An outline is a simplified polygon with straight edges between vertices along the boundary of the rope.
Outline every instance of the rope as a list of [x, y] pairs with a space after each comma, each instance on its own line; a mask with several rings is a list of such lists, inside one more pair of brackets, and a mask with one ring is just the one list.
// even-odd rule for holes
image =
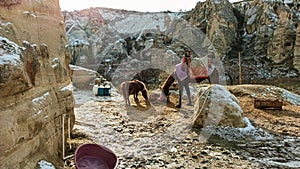
[[207, 92], [209, 88], [210, 89], [212, 86], [213, 85], [209, 85], [207, 89], [205, 89], [205, 91], [201, 93], [200, 97], [198, 98], [200, 98], [205, 94], [203, 93], [207, 93], [205, 97], [204, 101], [201, 107], [199, 112], [194, 116], [193, 121], [197, 120], [196, 119], [202, 111], [207, 100], [209, 92]]

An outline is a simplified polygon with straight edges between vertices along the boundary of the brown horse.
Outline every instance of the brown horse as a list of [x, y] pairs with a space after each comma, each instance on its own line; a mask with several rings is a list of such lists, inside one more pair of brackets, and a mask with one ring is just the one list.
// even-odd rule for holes
[[180, 108], [181, 106], [182, 95], [183, 91], [183, 88], [184, 86], [187, 93], [189, 103], [188, 104], [188, 105], [192, 105], [191, 101], [190, 92], [188, 84], [191, 83], [199, 83], [207, 79], [208, 79], [210, 84], [215, 84], [219, 83], [219, 74], [217, 70], [218, 69], [214, 69], [210, 75], [204, 76], [196, 76], [191, 78], [189, 77], [181, 81], [180, 79], [179, 81], [178, 75], [177, 75], [175, 70], [171, 73], [163, 84], [162, 87], [162, 94], [166, 97], [167, 101], [168, 102], [169, 102], [169, 98], [170, 92], [169, 94], [169, 89], [176, 79], [177, 83], [178, 81], [179, 93], [179, 102], [176, 106], [176, 108]]
[[146, 85], [142, 82], [138, 80], [133, 80], [131, 81], [125, 81], [121, 83], [121, 89], [124, 100], [126, 105], [131, 105], [130, 102], [129, 97], [130, 95], [134, 95], [134, 99], [136, 102], [139, 101], [138, 97], [138, 93], [141, 92], [145, 100], [148, 101], [148, 97]]

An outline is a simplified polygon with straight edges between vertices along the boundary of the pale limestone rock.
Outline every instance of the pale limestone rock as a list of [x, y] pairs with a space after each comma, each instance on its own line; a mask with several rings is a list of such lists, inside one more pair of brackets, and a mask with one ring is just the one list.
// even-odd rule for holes
[[202, 86], [199, 90], [195, 104], [194, 113], [194, 127], [199, 128], [203, 128], [202, 127], [211, 125], [218, 126], [245, 127], [245, 123], [242, 115], [243, 112], [239, 104], [238, 99], [227, 90], [224, 86], [218, 85], [213, 85], [209, 86]]
[[[235, 5], [245, 16], [244, 20], [246, 31], [243, 35], [244, 47], [243, 53], [240, 55], [246, 60], [253, 63], [244, 63], [254, 67], [256, 69], [244, 71], [243, 74], [252, 74], [249, 78], [257, 78], [288, 77], [293, 77], [297, 76], [294, 65], [293, 64], [295, 56], [294, 52], [296, 48], [295, 44], [297, 24], [299, 20], [299, 1], [294, 1], [294, 6], [286, 5], [281, 1], [261, 1], [257, 0], [253, 1], [243, 2], [239, 5]], [[275, 62], [276, 66], [273, 66]]]
[[[142, 49], [149, 50], [154, 48], [162, 51], [166, 49], [171, 50], [181, 57], [178, 47], [181, 45], [174, 41], [173, 37], [179, 37], [179, 40], [185, 43], [195, 51], [200, 56], [206, 54], [208, 46], [212, 46], [216, 50], [216, 54], [224, 59], [224, 63], [228, 57], [232, 63], [233, 68], [229, 68], [231, 72], [236, 72], [236, 60], [239, 52], [241, 52], [241, 57], [248, 63], [244, 63], [247, 68], [242, 70], [244, 75], [249, 74], [247, 81], [257, 78], [285, 77], [293, 77], [298, 76], [293, 63], [295, 59], [292, 51], [296, 51], [295, 44], [295, 34], [297, 23], [300, 19], [299, 4], [299, 0], [294, 0], [292, 4], [284, 4], [281, 0], [271, 1], [263, 1], [259, 0], [251, 1], [245, 1], [231, 4], [227, 1], [218, 1], [208, 0], [204, 2], [198, 2], [194, 9], [188, 12], [176, 13], [146, 13], [130, 11], [100, 8], [93, 8], [80, 11], [68, 12], [64, 12], [67, 34], [71, 46], [77, 41], [84, 46], [78, 46], [72, 49], [75, 57], [85, 61], [76, 64], [95, 70], [103, 74], [108, 69], [102, 62], [108, 57], [113, 57], [113, 65], [117, 65], [125, 58], [139, 52]], [[126, 42], [126, 47], [114, 43], [124, 39]], [[204, 34], [195, 33], [195, 29], [190, 29], [193, 25]], [[111, 75], [115, 69], [113, 66], [108, 75]], [[182, 22], [180, 18], [185, 18], [189, 22]], [[196, 41], [198, 39], [204, 39], [205, 43]], [[166, 57], [167, 55], [161, 54], [158, 58]], [[7, 24], [7, 27], [12, 28], [12, 25]], [[284, 36], [279, 41], [279, 36]], [[272, 65], [275, 61], [276, 66]], [[156, 36], [160, 34], [165, 36]]]

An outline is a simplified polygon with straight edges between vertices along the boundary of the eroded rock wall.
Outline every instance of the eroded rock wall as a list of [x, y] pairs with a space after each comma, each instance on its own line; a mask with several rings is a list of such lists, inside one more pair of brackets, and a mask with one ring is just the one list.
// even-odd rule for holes
[[0, 168], [12, 168], [16, 169], [35, 168], [38, 161], [44, 159], [58, 166], [62, 167], [62, 114], [70, 114], [72, 118], [72, 125], [74, 124], [73, 97], [69, 65], [70, 59], [70, 55], [66, 48], [67, 42], [65, 34], [64, 23], [60, 9], [58, 0], [13, 0], [9, 1], [1, 1], [0, 6], [0, 106], [0, 135], [1, 139], [0, 144]]
[[300, 71], [300, 26], [298, 26], [297, 31], [295, 44], [294, 55], [295, 56], [294, 59], [293, 63], [295, 68], [299, 71]]
[[[297, 53], [299, 46], [296, 39], [299, 33], [300, 7], [300, 0], [289, 1], [275, 0], [248, 0], [232, 3], [227, 0], [205, 0], [197, 3], [191, 11], [183, 12], [167, 12], [149, 13], [101, 8], [92, 8], [80, 11], [68, 12], [64, 12], [67, 34], [75, 61], [73, 63], [95, 70], [99, 66], [98, 72], [103, 73], [107, 68], [99, 63], [104, 60], [110, 55], [116, 60], [121, 60], [134, 53], [133, 46], [138, 51], [141, 46], [147, 49], [158, 47], [162, 49], [169, 49], [173, 52], [179, 54], [172, 37], [177, 37], [179, 31], [191, 27], [195, 30], [201, 30], [203, 35], [191, 33], [184, 34], [180, 40], [187, 41], [196, 39], [195, 36], [203, 37], [207, 38], [208, 45], [201, 44], [191, 49], [204, 47], [196, 53], [205, 53], [208, 47], [213, 47], [224, 66], [226, 77], [233, 84], [238, 83], [238, 56], [240, 55], [242, 62], [242, 78], [245, 83], [251, 83], [258, 79], [266, 79], [287, 77], [291, 78], [299, 77], [299, 57]], [[146, 32], [146, 27], [157, 28], [166, 36], [160, 39]], [[128, 50], [117, 51], [115, 42], [122, 42], [123, 48]], [[175, 23], [185, 18], [186, 23], [179, 25]], [[140, 35], [145, 35], [144, 44], [140, 45], [141, 41]], [[169, 36], [168, 31], [173, 32], [175, 36]], [[113, 65], [117, 67], [119, 63]]]
[[237, 40], [237, 34], [236, 34], [238, 26], [238, 20], [234, 13], [233, 6], [228, 0], [216, 1], [208, 0], [204, 2], [198, 2], [194, 9], [188, 13], [187, 18], [191, 24], [195, 25], [195, 26], [200, 28], [207, 36], [212, 43], [218, 54], [221, 56], [225, 54], [230, 51], [232, 46]]
[[[299, 76], [299, 67], [297, 67], [299, 61], [297, 53], [299, 46], [297, 46], [296, 38], [298, 31], [300, 16], [300, 0], [294, 0], [289, 2], [278, 0], [263, 0], [243, 1], [231, 4], [225, 1], [206, 0], [206, 1], [197, 3], [196, 7], [187, 14], [187, 19], [194, 25], [204, 30], [223, 60], [225, 70], [228, 77], [237, 81], [238, 73], [238, 55], [240, 54], [242, 61], [242, 74], [244, 81], [250, 82], [255, 79], [262, 79], [286, 77], [295, 77]], [[219, 21], [214, 23], [216, 17], [228, 22]], [[213, 36], [220, 36], [220, 40], [214, 41]], [[220, 29], [227, 25], [227, 31]], [[235, 27], [229, 25], [235, 25], [234, 19], [238, 21]], [[210, 37], [210, 31], [216, 32]], [[233, 18], [230, 20], [225, 18]], [[218, 34], [218, 31], [223, 32]]]

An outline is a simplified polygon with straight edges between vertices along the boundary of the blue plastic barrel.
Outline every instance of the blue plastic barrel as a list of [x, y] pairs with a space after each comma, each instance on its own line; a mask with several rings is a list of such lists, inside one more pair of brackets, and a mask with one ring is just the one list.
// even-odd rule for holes
[[100, 87], [98, 89], [98, 96], [104, 96], [104, 88]]

